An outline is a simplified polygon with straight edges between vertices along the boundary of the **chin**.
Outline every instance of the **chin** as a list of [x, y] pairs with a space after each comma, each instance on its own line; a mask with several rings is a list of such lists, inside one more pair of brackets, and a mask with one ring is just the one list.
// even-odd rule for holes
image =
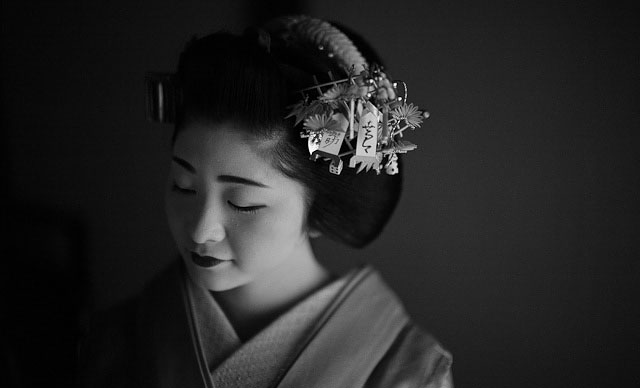
[[227, 266], [231, 268], [207, 269], [203, 268], [196, 265], [189, 260], [185, 260], [185, 262], [188, 274], [193, 282], [202, 287], [211, 291], [217, 292], [228, 291], [239, 287], [247, 283], [246, 279], [242, 279], [242, 276], [234, 271], [231, 263]]

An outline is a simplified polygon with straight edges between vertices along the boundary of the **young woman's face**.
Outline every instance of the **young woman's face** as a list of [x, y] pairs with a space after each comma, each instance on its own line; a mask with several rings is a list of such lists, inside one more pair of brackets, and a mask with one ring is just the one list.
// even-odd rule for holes
[[299, 255], [303, 254], [309, 243], [305, 225], [306, 211], [306, 192], [304, 186], [284, 175], [257, 153], [257, 146], [242, 131], [234, 130], [231, 124], [216, 125], [192, 124], [180, 131], [173, 146], [173, 157], [166, 194], [166, 210], [171, 231], [190, 275], [196, 282], [210, 290], [217, 291], [229, 290], [249, 283], [263, 276], [268, 276], [275, 271], [284, 271]]

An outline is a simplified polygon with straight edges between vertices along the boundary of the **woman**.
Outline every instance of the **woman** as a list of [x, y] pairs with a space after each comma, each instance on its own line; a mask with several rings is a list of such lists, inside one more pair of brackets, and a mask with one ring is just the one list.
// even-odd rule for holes
[[343, 32], [321, 20], [299, 16], [278, 19], [240, 37], [220, 32], [191, 42], [182, 54], [172, 84], [155, 83], [155, 118], [175, 119], [171, 166], [166, 195], [167, 217], [181, 257], [149, 285], [139, 298], [97, 319], [85, 349], [82, 383], [87, 386], [207, 387], [451, 387], [450, 355], [411, 322], [397, 299], [371, 267], [358, 268], [340, 277], [333, 276], [315, 257], [309, 239], [321, 235], [358, 248], [374, 240], [389, 219], [400, 194], [399, 154], [416, 147], [400, 139], [403, 129], [418, 126], [422, 120], [416, 108], [403, 102], [402, 87], [390, 83], [382, 69], [367, 61], [361, 52], [373, 59], [362, 41], [357, 46]]

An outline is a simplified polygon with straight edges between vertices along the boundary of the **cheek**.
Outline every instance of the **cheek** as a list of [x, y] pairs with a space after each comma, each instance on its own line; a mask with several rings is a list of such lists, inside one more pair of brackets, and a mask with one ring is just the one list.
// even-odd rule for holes
[[228, 235], [233, 239], [232, 243], [242, 262], [242, 267], [255, 269], [268, 267], [287, 258], [290, 253], [299, 242], [302, 237], [302, 228], [301, 224], [302, 214], [290, 214], [266, 214], [251, 221], [239, 222], [234, 226], [234, 230]]

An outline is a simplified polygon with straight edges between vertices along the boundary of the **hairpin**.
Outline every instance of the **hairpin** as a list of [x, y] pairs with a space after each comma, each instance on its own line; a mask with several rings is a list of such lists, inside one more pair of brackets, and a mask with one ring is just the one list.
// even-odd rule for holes
[[374, 170], [379, 174], [383, 168], [388, 175], [398, 174], [397, 154], [417, 149], [417, 145], [402, 139], [405, 130], [418, 128], [430, 114], [407, 102], [407, 85], [402, 81], [391, 82], [381, 67], [376, 65], [368, 66], [364, 58], [348, 37], [326, 21], [305, 16], [294, 16], [280, 19], [286, 27], [289, 39], [310, 42], [344, 69], [347, 77], [336, 80], [332, 72], [328, 72], [326, 81], [320, 82], [317, 75], [313, 75], [313, 84], [295, 93], [301, 94], [301, 100], [292, 105], [286, 118], [294, 117], [296, 126], [302, 123], [301, 138], [307, 138], [310, 160], [326, 159], [330, 161], [329, 172], [339, 175], [343, 169], [342, 158], [350, 155], [349, 168], [359, 167], [357, 172]]
[[146, 116], [149, 121], [163, 123], [173, 123], [175, 119], [175, 77], [173, 74], [148, 72], [145, 76], [146, 98]]
[[[352, 67], [348, 73], [347, 78], [335, 80], [332, 74], [328, 72], [329, 82], [319, 83], [315, 76], [313, 85], [297, 92], [303, 96], [299, 102], [290, 107], [290, 111], [286, 118], [295, 117], [295, 125], [302, 124], [301, 138], [308, 138], [308, 147], [311, 160], [326, 159], [331, 161], [329, 171], [335, 174], [340, 174], [343, 168], [342, 158], [351, 155], [349, 162], [350, 169], [359, 166], [357, 172], [375, 170], [378, 174], [383, 167], [386, 173], [392, 175], [398, 173], [397, 154], [408, 152], [418, 147], [414, 144], [402, 139], [405, 130], [418, 128], [429, 114], [422, 111], [412, 103], [407, 103], [407, 85], [401, 81], [390, 82], [380, 66], [373, 66], [355, 74]], [[312, 93], [318, 94], [318, 98], [311, 98]]]

